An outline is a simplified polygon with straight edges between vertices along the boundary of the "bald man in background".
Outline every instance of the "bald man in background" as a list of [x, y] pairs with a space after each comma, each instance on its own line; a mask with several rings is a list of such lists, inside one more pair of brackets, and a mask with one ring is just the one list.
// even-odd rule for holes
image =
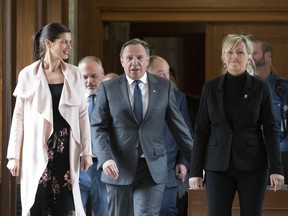
[[[189, 166], [188, 162], [180, 152], [177, 147], [176, 141], [175, 141], [171, 132], [166, 123], [164, 129], [164, 140], [165, 146], [167, 153], [168, 177], [167, 182], [165, 186], [161, 209], [160, 212], [160, 216], [176, 216], [178, 212], [177, 205], [177, 190], [178, 186], [182, 184], [185, 180]], [[170, 81], [170, 67], [166, 60], [159, 56], [153, 55], [150, 57], [150, 61], [147, 70], [150, 73], [164, 78]], [[192, 130], [185, 94], [177, 90], [176, 89], [175, 83], [172, 83], [175, 87], [174, 91], [178, 107], [181, 112], [184, 119], [192, 135]]]

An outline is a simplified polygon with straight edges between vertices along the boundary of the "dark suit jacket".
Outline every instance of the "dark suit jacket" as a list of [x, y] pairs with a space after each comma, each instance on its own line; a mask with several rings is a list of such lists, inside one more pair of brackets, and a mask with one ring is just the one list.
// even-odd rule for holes
[[232, 129], [227, 120], [224, 108], [224, 83], [225, 75], [207, 82], [203, 88], [199, 109], [196, 122], [195, 137], [192, 154], [191, 168], [191, 173], [192, 177], [202, 177], [202, 169], [214, 171], [226, 171], [229, 165], [232, 156], [235, 168], [246, 171], [250, 170], [265, 169], [270, 165], [270, 173], [283, 174], [277, 129], [275, 122], [271, 93], [267, 83], [255, 77], [248, 75], [245, 82], [243, 97], [239, 103], [239, 107], [235, 112], [237, 116]]
[[119, 170], [119, 177], [116, 181], [102, 174], [102, 181], [110, 184], [123, 185], [128, 185], [132, 183], [134, 179], [137, 167], [138, 157], [138, 143], [140, 142], [151, 174], [153, 179], [156, 183], [165, 183], [167, 179], [167, 158], [163, 138], [163, 129], [166, 121], [175, 138], [180, 149], [187, 160], [190, 160], [193, 140], [184, 120], [177, 106], [173, 89], [171, 82], [160, 77], [147, 73], [149, 89], [149, 102], [147, 111], [140, 126], [139, 127], [133, 112], [129, 98], [128, 89], [128, 83], [125, 74], [108, 81], [102, 82], [98, 89], [97, 102], [92, 117], [91, 122], [92, 144], [98, 159], [99, 167], [106, 161], [110, 159], [115, 160]]
[[[176, 142], [167, 124], [165, 124], [164, 133], [164, 141], [167, 154], [168, 170], [168, 180], [166, 184], [166, 187], [175, 187], [181, 184], [182, 183], [181, 179], [178, 179], [175, 174], [175, 165], [178, 164], [182, 164], [186, 166], [187, 170], [189, 169], [189, 165], [190, 161], [187, 161], [181, 152], [178, 150]], [[191, 135], [193, 135], [187, 104], [186, 98], [185, 94], [181, 92], [174, 89], [176, 100], [178, 107], [186, 123], [186, 124], [190, 131]]]

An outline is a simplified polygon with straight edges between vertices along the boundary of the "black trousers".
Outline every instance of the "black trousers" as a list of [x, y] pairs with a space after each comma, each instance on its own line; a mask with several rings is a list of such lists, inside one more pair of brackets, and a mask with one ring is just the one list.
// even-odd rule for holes
[[262, 216], [262, 206], [267, 185], [268, 181], [268, 169], [264, 169], [251, 171], [241, 171], [234, 168], [230, 168], [227, 172], [206, 171], [205, 176], [206, 191], [207, 195], [208, 207], [208, 216], [231, 216], [232, 206], [236, 191], [237, 191], [239, 197], [240, 213], [241, 216]]

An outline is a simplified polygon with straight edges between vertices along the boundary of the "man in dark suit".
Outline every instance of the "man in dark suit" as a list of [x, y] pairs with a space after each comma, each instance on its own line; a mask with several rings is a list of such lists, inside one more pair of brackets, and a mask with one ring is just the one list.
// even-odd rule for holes
[[[168, 177], [164, 192], [164, 195], [162, 200], [162, 204], [160, 212], [160, 216], [176, 216], [178, 212], [177, 205], [177, 190], [178, 186], [185, 182], [188, 168], [190, 164], [185, 159], [181, 153], [177, 148], [176, 142], [167, 124], [165, 124], [164, 131], [164, 142], [167, 154], [168, 170]], [[149, 73], [160, 76], [170, 81], [170, 67], [166, 60], [159, 56], [153, 55], [150, 57], [150, 61], [147, 70]], [[174, 91], [178, 107], [192, 135], [192, 129], [189, 115], [188, 111], [186, 98], [185, 94], [175, 89], [177, 88], [175, 83]]]
[[[81, 195], [83, 206], [86, 212], [90, 215], [88, 209], [91, 210], [91, 216], [108, 216], [108, 210], [107, 193], [106, 186], [101, 180], [101, 175], [102, 171], [99, 169], [97, 169], [97, 159], [95, 153], [92, 156], [93, 161], [93, 165], [86, 171], [80, 170], [79, 179], [79, 183]], [[85, 93], [85, 97], [87, 100], [87, 105], [88, 109], [89, 119], [91, 118], [91, 113], [96, 102], [96, 97], [99, 84], [103, 81], [104, 77], [104, 71], [101, 60], [94, 56], [86, 56], [80, 60], [78, 66], [80, 69], [82, 76], [86, 92]]]
[[[103, 169], [102, 180], [106, 183], [108, 192], [108, 201], [109, 215], [118, 216], [128, 216], [159, 215], [164, 190], [167, 179], [167, 157], [163, 139], [163, 129], [166, 121], [171, 130], [180, 150], [188, 162], [190, 159], [193, 141], [189, 130], [177, 106], [173, 88], [171, 82], [158, 76], [152, 75], [146, 72], [149, 61], [150, 52], [148, 44], [144, 41], [137, 39], [133, 39], [123, 44], [120, 54], [120, 58], [125, 74], [108, 81], [102, 82], [98, 90], [96, 107], [92, 115], [91, 123], [91, 127], [93, 147], [98, 159], [98, 166]], [[142, 112], [139, 118], [139, 112]]]

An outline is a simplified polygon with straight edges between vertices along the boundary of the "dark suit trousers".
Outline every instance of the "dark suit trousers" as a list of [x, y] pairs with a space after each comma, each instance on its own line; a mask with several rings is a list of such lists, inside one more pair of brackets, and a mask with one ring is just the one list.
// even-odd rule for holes
[[108, 184], [106, 185], [108, 193], [108, 205], [109, 215], [112, 216], [158, 216], [160, 209], [165, 186], [165, 184], [156, 184], [153, 180], [150, 173], [145, 159], [139, 159], [138, 166], [136, 176], [133, 185], [114, 185]]
[[208, 216], [231, 216], [232, 205], [236, 191], [237, 191], [239, 197], [240, 207], [240, 212], [241, 216], [262, 216], [262, 205], [268, 181], [268, 170], [264, 169], [252, 171], [241, 171], [234, 168], [230, 168], [227, 172], [206, 171], [205, 176], [206, 191], [207, 195], [208, 205]]
[[162, 216], [176, 216], [178, 212], [177, 205], [177, 197], [178, 187], [176, 186], [174, 187], [165, 187], [160, 213], [159, 215]]

